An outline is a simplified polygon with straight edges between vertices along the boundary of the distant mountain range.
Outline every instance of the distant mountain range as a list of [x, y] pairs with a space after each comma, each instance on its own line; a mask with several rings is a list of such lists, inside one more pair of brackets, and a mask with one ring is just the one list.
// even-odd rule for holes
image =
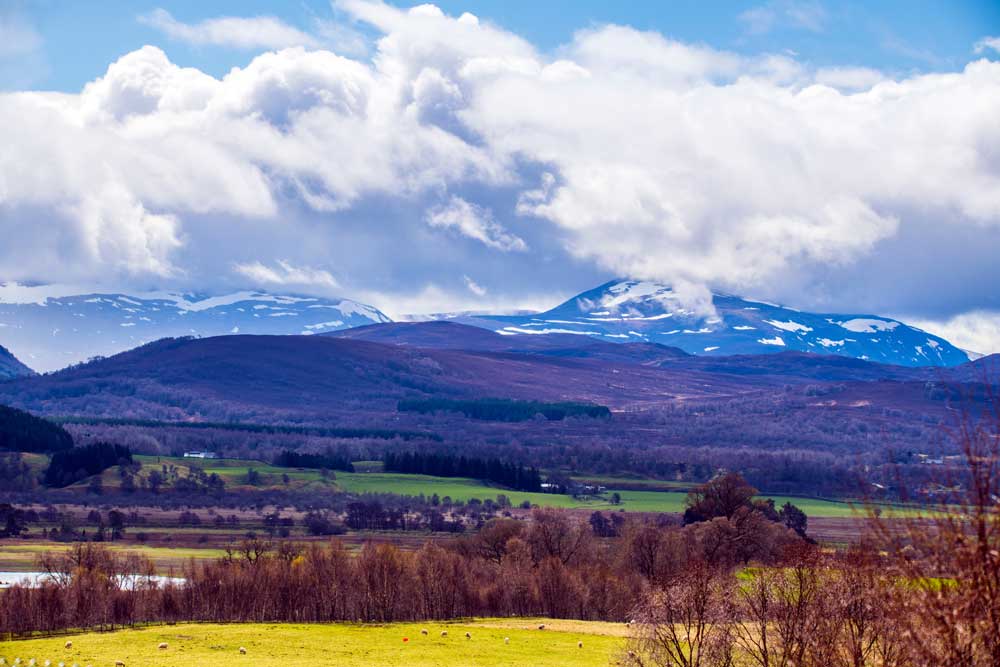
[[712, 308], [697, 312], [690, 309], [671, 287], [653, 282], [615, 280], [583, 293], [548, 311], [531, 315], [462, 317], [461, 322], [490, 328], [504, 335], [562, 334], [584, 336], [610, 341], [651, 342], [672, 346], [693, 354], [715, 356], [771, 353], [790, 350], [844, 356], [902, 366], [953, 366], [970, 361], [969, 354], [943, 339], [893, 319], [867, 314], [826, 314], [810, 313], [771, 303], [725, 294], [713, 294]]
[[[509, 349], [531, 350], [532, 338], [543, 335], [562, 337], [564, 347], [581, 347], [569, 339], [656, 344], [695, 355], [714, 357], [795, 351], [837, 355], [903, 366], [955, 366], [969, 361], [969, 354], [943, 339], [889, 318], [865, 314], [818, 314], [725, 294], [713, 294], [711, 307], [694, 311], [667, 285], [631, 280], [615, 280], [583, 293], [546, 312], [531, 314], [434, 316], [496, 332], [514, 341]], [[68, 294], [18, 286], [17, 290], [0, 287], [0, 343], [37, 371], [50, 371], [95, 357], [111, 355], [165, 337], [193, 336], [204, 337], [231, 334], [280, 335], [313, 335], [392, 321], [377, 308], [347, 299], [333, 299], [248, 291], [212, 296], [165, 292], [137, 294], [115, 293]], [[466, 332], [462, 338], [473, 344], [474, 334]], [[479, 343], [497, 346], [493, 337]], [[650, 348], [652, 354], [662, 354], [662, 349]]]
[[[555, 401], [582, 400], [626, 410], [652, 408], [676, 400], [727, 400], [734, 396], [785, 391], [787, 385], [835, 384], [839, 399], [846, 383], [860, 387], [864, 400], [878, 399], [894, 407], [915, 400], [941, 413], [946, 406], [925, 396], [927, 382], [947, 381], [961, 369], [908, 368], [834, 356], [821, 356], [795, 352], [717, 358], [691, 355], [675, 348], [649, 343], [618, 344], [574, 336], [549, 335], [510, 337], [452, 322], [377, 324], [319, 336], [220, 336], [201, 339], [163, 339], [120, 354], [47, 375], [23, 378], [0, 384], [0, 402], [42, 413], [187, 419], [226, 419], [238, 415], [248, 422], [265, 414], [292, 420], [357, 418], [363, 413], [393, 414], [398, 399], [413, 397], [498, 397]], [[896, 388], [887, 392], [877, 380], [887, 381]]]
[[[791, 452], [796, 461], [807, 451], [828, 451], [848, 461], [882, 448], [917, 452], [963, 413], [981, 414], [994, 390], [979, 383], [996, 378], [998, 356], [949, 368], [892, 366], [840, 356], [797, 352], [719, 357], [690, 355], [678, 349], [653, 343], [613, 343], [577, 335], [508, 336], [452, 322], [382, 323], [319, 336], [224, 336], [160, 340], [120, 354], [53, 373], [0, 382], [0, 403], [46, 415], [190, 422], [229, 422], [251, 424], [302, 424], [367, 429], [398, 429], [432, 434], [460, 452], [474, 445], [518, 450], [524, 457], [538, 457], [544, 443], [559, 443], [554, 455], [564, 462], [567, 448], [603, 446], [608, 461], [628, 449], [649, 447], [751, 447], [754, 461], [764, 453]], [[613, 420], [569, 420], [565, 423], [478, 423], [459, 414], [418, 414], [397, 409], [403, 399], [481, 399], [485, 398], [583, 402], [609, 406]], [[665, 448], [657, 460], [675, 460], [679, 450]], [[836, 459], [825, 459], [816, 470], [824, 469]]]
[[54, 370], [98, 356], [108, 356], [164, 337], [195, 336], [203, 337], [233, 334], [310, 335], [391, 320], [376, 308], [352, 300], [270, 294], [258, 291], [246, 291], [211, 297], [171, 292], [135, 294], [113, 293], [94, 293], [53, 296], [40, 289], [25, 288], [14, 302], [0, 291], [0, 342], [8, 347], [23, 361], [38, 371]]

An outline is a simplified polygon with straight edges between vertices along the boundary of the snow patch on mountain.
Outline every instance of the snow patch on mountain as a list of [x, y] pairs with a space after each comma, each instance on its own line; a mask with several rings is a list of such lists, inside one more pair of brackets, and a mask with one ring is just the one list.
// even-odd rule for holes
[[465, 322], [493, 329], [507, 335], [550, 333], [570, 333], [590, 336], [610, 341], [645, 341], [678, 347], [692, 354], [719, 355], [773, 353], [790, 350], [846, 356], [908, 366], [951, 366], [969, 361], [969, 355], [942, 339], [893, 319], [867, 314], [832, 314], [810, 313], [760, 299], [749, 300], [732, 294], [713, 293], [710, 303], [693, 305], [670, 286], [649, 281], [615, 280], [576, 296], [548, 311], [529, 315], [485, 315], [467, 318]]
[[856, 318], [842, 322], [838, 322], [840, 326], [850, 331], [858, 333], [874, 333], [880, 331], [892, 331], [901, 323], [894, 321], [889, 321], [880, 319]]

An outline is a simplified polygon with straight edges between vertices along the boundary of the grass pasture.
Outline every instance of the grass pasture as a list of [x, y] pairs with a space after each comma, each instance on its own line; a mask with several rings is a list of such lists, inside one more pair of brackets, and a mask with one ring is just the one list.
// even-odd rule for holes
[[[225, 554], [224, 549], [150, 546], [133, 544], [104, 543], [110, 550], [118, 555], [124, 555], [131, 553], [147, 557], [152, 561], [158, 574], [166, 574], [172, 571], [179, 572], [182, 566], [190, 560], [210, 560], [219, 558]], [[55, 553], [69, 550], [73, 544], [46, 541], [42, 542], [18, 540], [0, 540], [0, 571], [13, 572], [28, 572], [38, 570], [37, 558], [43, 553]]]
[[[683, 513], [687, 487], [681, 483], [616, 477], [598, 477], [580, 478], [605, 485], [608, 490], [602, 498], [578, 499], [563, 495], [514, 491], [489, 486], [477, 480], [396, 473], [380, 472], [380, 462], [366, 462], [358, 468], [364, 472], [349, 473], [337, 471], [327, 479], [319, 470], [277, 467], [263, 462], [235, 459], [193, 459], [139, 455], [134, 459], [143, 465], [139, 477], [148, 476], [151, 471], [165, 466], [174, 468], [183, 477], [195, 466], [208, 474], [215, 473], [224, 480], [227, 492], [281, 488], [319, 492], [380, 493], [430, 497], [435, 494], [440, 498], [448, 497], [456, 501], [495, 499], [498, 494], [505, 494], [515, 506], [527, 501], [533, 505], [561, 508], [611, 511], [620, 509], [637, 512]], [[863, 514], [860, 508], [848, 503], [804, 497], [764, 496], [773, 498], [778, 507], [790, 501], [811, 517], [822, 518], [852, 518]], [[116, 468], [104, 471], [102, 480], [105, 487], [114, 488], [121, 484]], [[259, 474], [259, 482], [254, 487], [247, 484], [247, 471], [252, 468]], [[612, 505], [609, 499], [612, 492], [620, 493], [621, 505]], [[89, 483], [85, 480], [76, 485], [82, 489]], [[283, 480], [287, 474], [288, 486]]]
[[[342, 667], [578, 667], [612, 664], [624, 644], [623, 624], [540, 619], [487, 619], [466, 621], [389, 624], [182, 624], [103, 633], [90, 633], [48, 638], [0, 642], [0, 655], [10, 664], [19, 656], [23, 664], [33, 657], [40, 666], [45, 662], [112, 667], [119, 659], [129, 666], [162, 667], [184, 664], [223, 667], [293, 664], [299, 667], [338, 665]], [[169, 645], [164, 651], [156, 648], [163, 641]], [[74, 643], [70, 649], [63, 648], [67, 639]], [[546, 630], [537, 630], [538, 623], [546, 624]], [[430, 631], [426, 637], [420, 633], [422, 627]], [[246, 656], [239, 653], [239, 647], [247, 648]]]
[[[476, 480], [460, 478], [449, 478], [393, 473], [341, 473], [337, 474], [337, 484], [341, 489], [353, 493], [392, 493], [404, 495], [429, 497], [436, 493], [440, 498], [448, 496], [455, 500], [467, 501], [471, 498], [494, 499], [498, 493], [507, 495], [515, 506], [526, 500], [533, 504], [551, 507], [611, 511], [620, 509], [637, 512], [657, 512], [676, 513], [684, 511], [687, 494], [681, 491], [629, 490], [617, 490], [621, 497], [621, 505], [612, 505], [608, 499], [579, 500], [563, 495], [511, 491], [487, 486]], [[777, 507], [789, 501], [801, 509], [810, 517], [847, 518], [858, 516], [860, 510], [847, 503], [819, 499], [782, 496], [764, 496], [773, 498]], [[606, 497], [616, 490], [609, 486]]]

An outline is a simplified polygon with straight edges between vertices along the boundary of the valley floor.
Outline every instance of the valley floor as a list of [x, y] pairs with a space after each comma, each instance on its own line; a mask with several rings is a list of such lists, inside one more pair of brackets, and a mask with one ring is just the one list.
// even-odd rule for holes
[[[620, 623], [515, 618], [511, 619], [477, 619], [460, 622], [435, 622], [392, 624], [183, 624], [25, 640], [0, 642], [0, 654], [10, 665], [18, 656], [24, 664], [32, 658], [40, 665], [51, 659], [52, 664], [110, 666], [121, 660], [126, 666], [211, 665], [218, 667], [271, 664], [293, 664], [299, 667], [319, 667], [333, 664], [343, 667], [458, 667], [570, 667], [614, 664], [624, 649], [626, 628]], [[168, 649], [158, 649], [162, 641], [168, 644]], [[72, 648], [65, 649], [66, 641], [72, 641]]]

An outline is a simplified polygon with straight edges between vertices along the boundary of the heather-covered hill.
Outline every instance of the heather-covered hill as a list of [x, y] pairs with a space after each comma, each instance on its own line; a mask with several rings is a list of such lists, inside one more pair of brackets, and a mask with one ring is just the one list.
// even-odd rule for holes
[[394, 411], [398, 399], [417, 397], [494, 397], [545, 400], [582, 400], [622, 407], [657, 403], [680, 395], [704, 397], [728, 395], [747, 390], [745, 379], [706, 381], [698, 371], [672, 375], [644, 365], [558, 355], [437, 350], [316, 336], [224, 336], [204, 339], [164, 339], [112, 357], [0, 387], [0, 401], [44, 413], [169, 418], [207, 417], [217, 419], [252, 413], [314, 419], [321, 415]]
[[[44, 414], [183, 419], [277, 419], [297, 421], [340, 421], [395, 414], [399, 399], [507, 398], [546, 401], [579, 401], [606, 405], [617, 411], [648, 411], [738, 399], [763, 404], [782, 399], [790, 390], [818, 397], [850, 392], [854, 402], [937, 417], [946, 412], [946, 394], [926, 390], [930, 384], [949, 384], [942, 370], [895, 367], [842, 357], [794, 353], [724, 357], [696, 357], [656, 344], [623, 344], [534, 336], [531, 350], [517, 349], [518, 340], [505, 347], [507, 337], [452, 324], [426, 323], [370, 327], [350, 337], [302, 336], [225, 336], [201, 339], [164, 339], [115, 356], [53, 373], [0, 385], [0, 401]], [[484, 349], [462, 349], [471, 339]], [[828, 407], [841, 405], [833, 398]]]
[[0, 344], [0, 380], [15, 378], [33, 375], [34, 371], [20, 361], [4, 347]]

